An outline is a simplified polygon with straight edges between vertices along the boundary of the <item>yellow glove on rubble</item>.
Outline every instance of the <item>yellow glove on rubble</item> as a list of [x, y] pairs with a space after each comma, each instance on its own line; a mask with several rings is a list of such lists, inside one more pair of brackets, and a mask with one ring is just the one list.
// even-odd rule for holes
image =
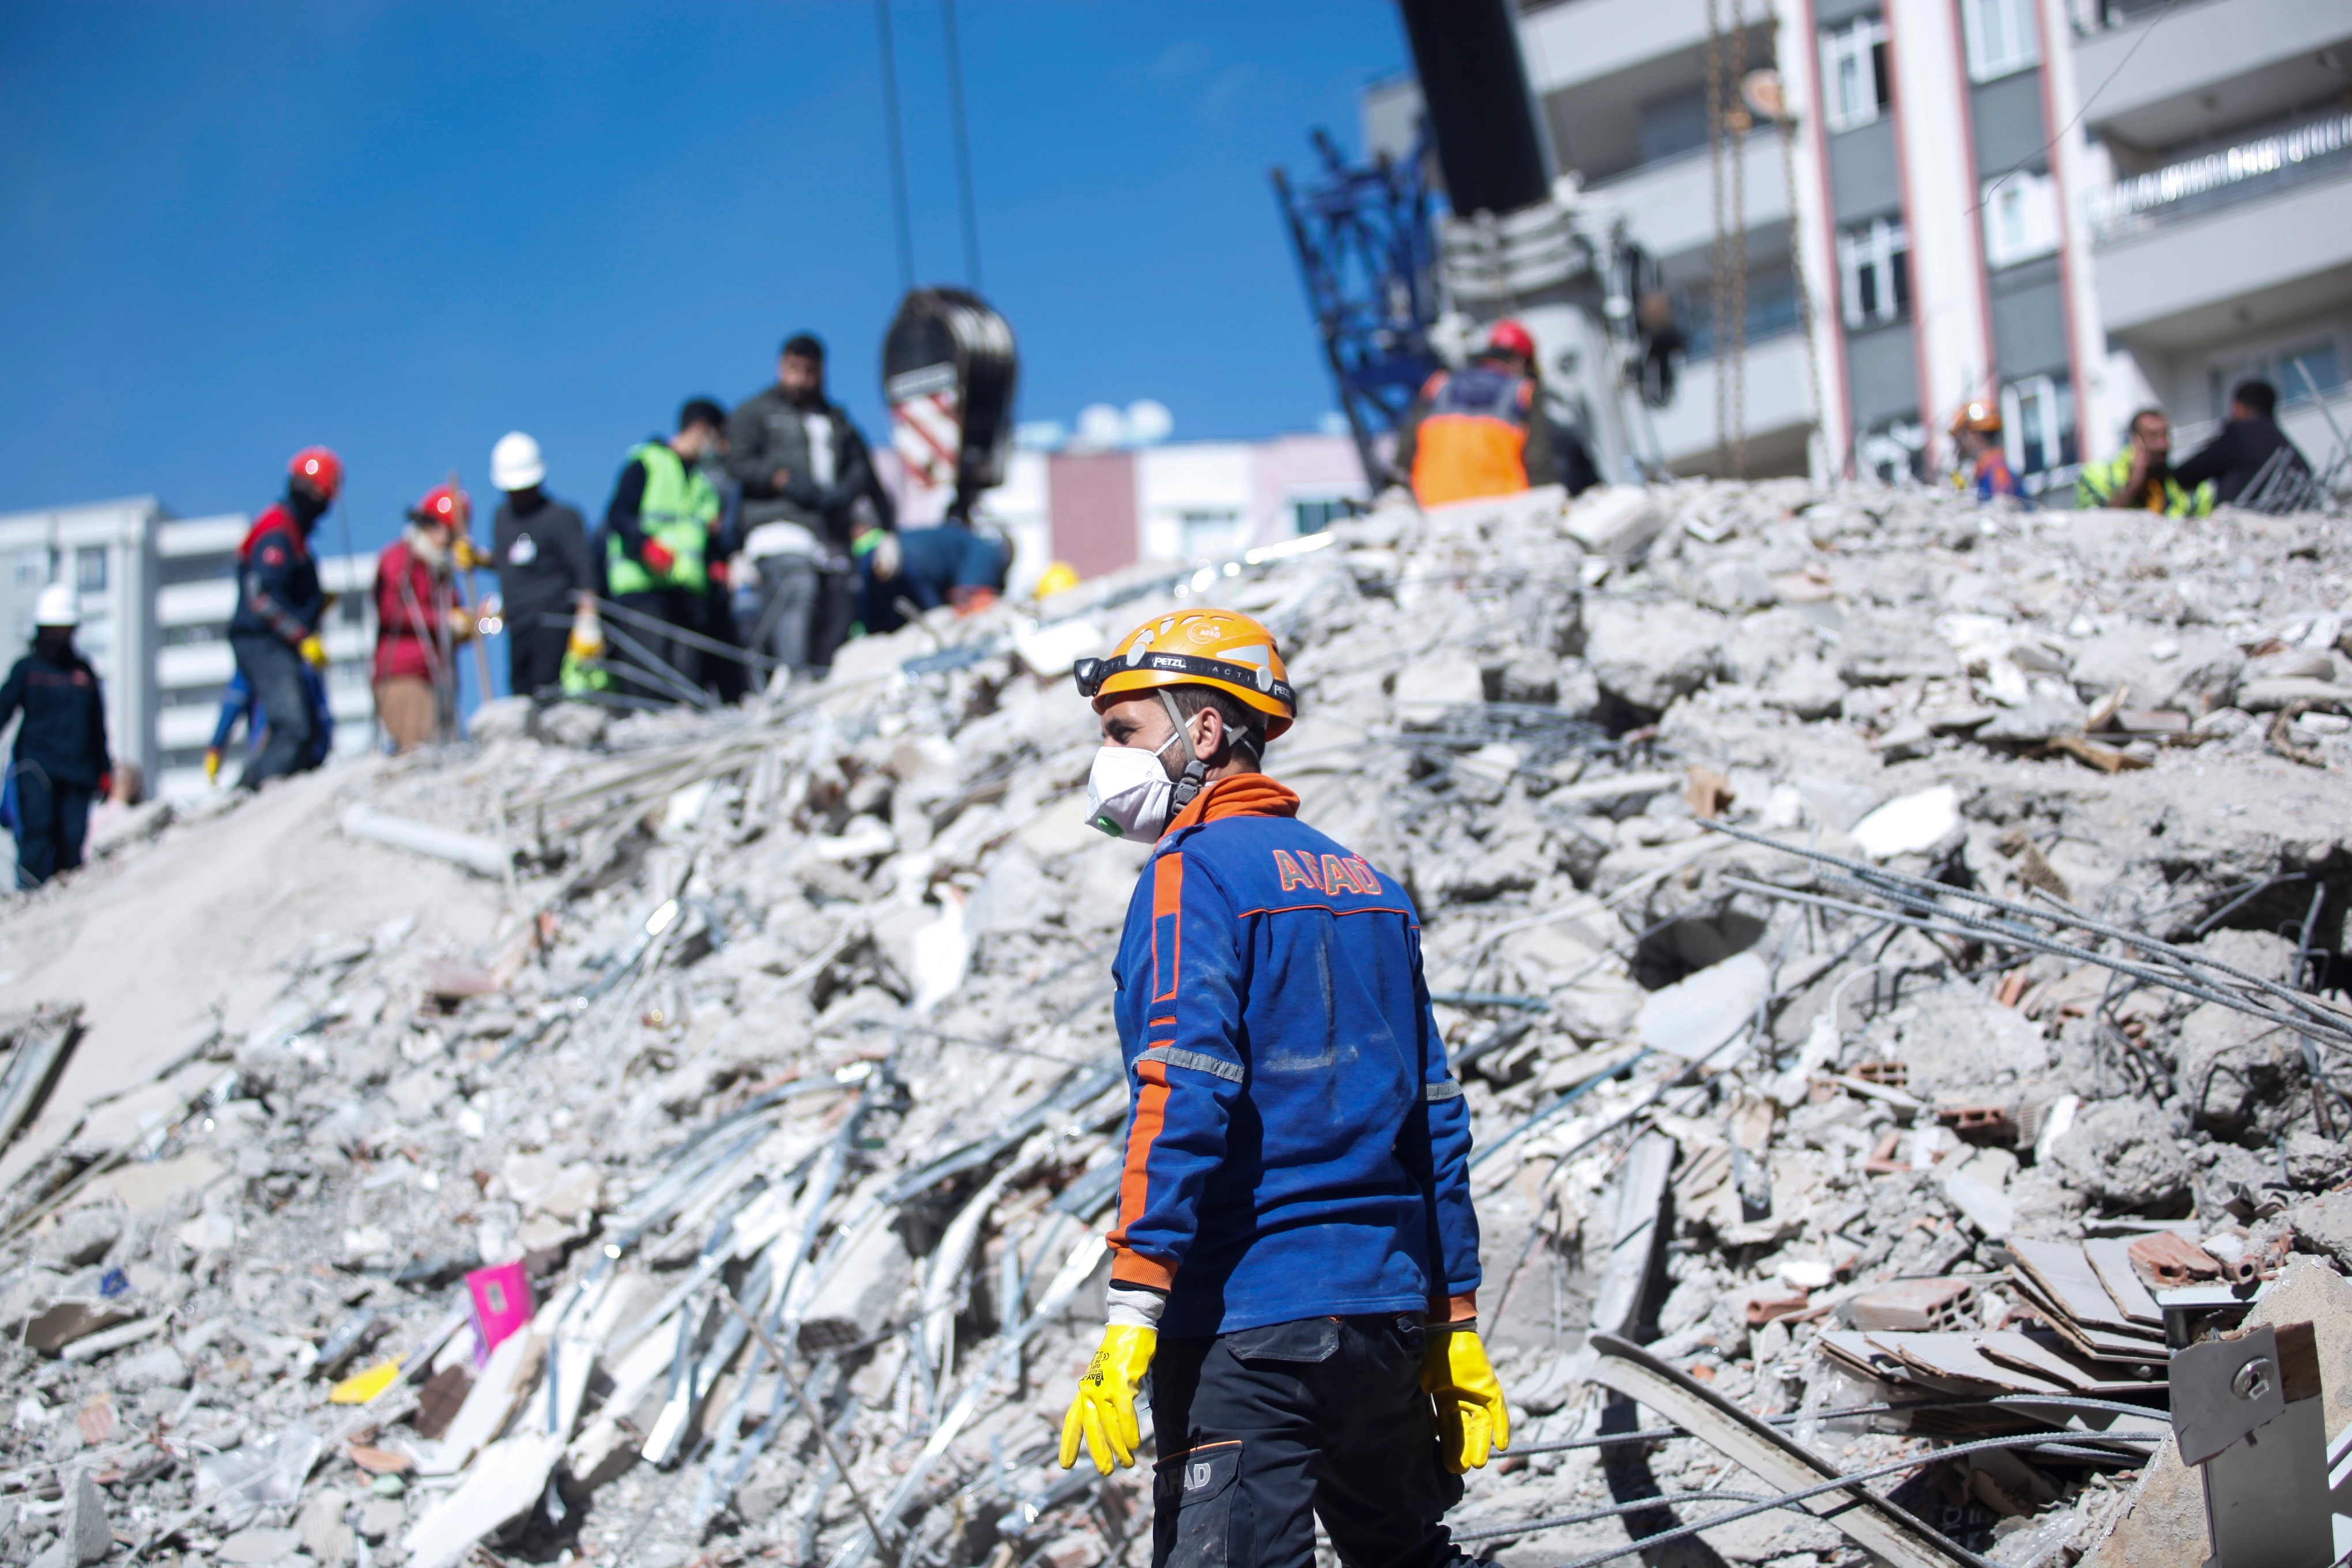
[[1079, 1384], [1063, 1426], [1059, 1453], [1061, 1468], [1073, 1468], [1078, 1457], [1082, 1438], [1098, 1473], [1108, 1476], [1116, 1467], [1132, 1466], [1141, 1438], [1135, 1398], [1156, 1352], [1157, 1329], [1123, 1324], [1110, 1324]]
[[1475, 1329], [1432, 1324], [1424, 1356], [1421, 1387], [1433, 1398], [1443, 1458], [1447, 1468], [1455, 1475], [1486, 1465], [1491, 1451], [1507, 1449], [1509, 1436], [1508, 1412], [1500, 1385]]

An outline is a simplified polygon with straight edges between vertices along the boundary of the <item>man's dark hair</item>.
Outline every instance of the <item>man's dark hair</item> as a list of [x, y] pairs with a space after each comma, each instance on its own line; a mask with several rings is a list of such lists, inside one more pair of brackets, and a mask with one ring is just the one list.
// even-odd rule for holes
[[1181, 718], [1188, 720], [1208, 707], [1217, 710], [1234, 744], [1249, 749], [1255, 764], [1262, 767], [1266, 743], [1266, 716], [1220, 689], [1204, 685], [1184, 684], [1165, 688]]
[[825, 360], [826, 352], [822, 340], [811, 332], [798, 332], [786, 339], [781, 348], [780, 354], [809, 359], [822, 363]]
[[2127, 433], [2136, 434], [2141, 422], [2151, 417], [2168, 421], [2168, 417], [2161, 407], [2151, 405], [2137, 409], [2131, 416], [2126, 426]]
[[2273, 416], [2278, 396], [2275, 386], [2266, 381], [2257, 378], [2245, 381], [2238, 384], [2231, 394], [2232, 402], [2241, 405], [2258, 418], [2269, 419]]
[[714, 399], [707, 397], [695, 397], [688, 400], [681, 407], [677, 420], [677, 429], [681, 434], [698, 425], [705, 426], [713, 430], [723, 432], [728, 415], [723, 405]]

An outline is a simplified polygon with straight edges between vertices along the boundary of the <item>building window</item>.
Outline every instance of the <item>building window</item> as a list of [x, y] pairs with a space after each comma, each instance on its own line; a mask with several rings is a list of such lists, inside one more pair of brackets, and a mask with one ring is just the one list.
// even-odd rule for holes
[[2039, 64], [2039, 38], [2032, 0], [1963, 0], [1962, 7], [1970, 75], [1978, 82], [1989, 81]]
[[1293, 504], [1295, 531], [1300, 535], [1321, 533], [1334, 521], [1353, 514], [1359, 509], [1343, 497], [1296, 500]]
[[45, 584], [47, 580], [47, 552], [43, 549], [23, 549], [15, 553], [15, 577], [18, 587], [37, 587]]
[[159, 568], [160, 584], [165, 586], [233, 577], [235, 574], [235, 557], [229, 554], [200, 554], [163, 558]]
[[1985, 184], [1981, 195], [1988, 268], [1998, 269], [2056, 252], [2059, 244], [2058, 208], [2054, 181], [2051, 174], [2020, 171]]
[[2077, 463], [2075, 411], [2071, 383], [2042, 374], [2012, 383], [2001, 392], [2004, 452], [2012, 469], [2021, 476], [2032, 476]]
[[2333, 337], [2294, 343], [2210, 366], [2208, 376], [2210, 418], [2228, 419], [2231, 397], [2235, 387], [2250, 378], [2267, 381], [2275, 388], [2280, 407], [2311, 401], [2315, 385], [2321, 397], [2332, 396], [2346, 384], [2337, 342]]
[[1906, 318], [1911, 300], [1907, 271], [1907, 230], [1900, 221], [1880, 218], [1840, 233], [1838, 243], [1844, 321], [1850, 329], [1861, 330]]
[[1242, 520], [1239, 510], [1228, 509], [1191, 510], [1180, 513], [1182, 554], [1187, 557], [1221, 553], [1239, 548], [1242, 542]]
[[1825, 124], [1831, 132], [1843, 132], [1871, 124], [1892, 104], [1885, 25], [1878, 16], [1866, 16], [1822, 33]]
[[104, 593], [108, 585], [108, 551], [104, 546], [86, 547], [76, 550], [76, 587], [80, 593]]
[[206, 623], [167, 626], [163, 631], [163, 644], [167, 647], [208, 644], [225, 640], [225, 629], [217, 624]]

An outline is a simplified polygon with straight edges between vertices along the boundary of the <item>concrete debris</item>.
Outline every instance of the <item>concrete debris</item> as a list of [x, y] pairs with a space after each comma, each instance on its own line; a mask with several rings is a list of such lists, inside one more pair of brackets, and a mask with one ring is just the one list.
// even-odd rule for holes
[[[1800, 1568], [1849, 1551], [1834, 1477], [1885, 1466], [1874, 1547], [1934, 1560], [1933, 1531], [2000, 1563], [2196, 1563], [2156, 1523], [2194, 1505], [2195, 1477], [2148, 1450], [2166, 1429], [2166, 1335], [2255, 1321], [2290, 1293], [2332, 1369], [2352, 1356], [2338, 1275], [2352, 1264], [2352, 1021], [2336, 1003], [2352, 886], [2352, 665], [2337, 648], [2352, 552], [2329, 520], [1986, 510], [1940, 495], [1769, 482], [1533, 495], [1423, 513], [1391, 504], [1272, 552], [1126, 573], [1055, 596], [1051, 622], [1015, 603], [849, 644], [828, 681], [720, 713], [488, 707], [466, 746], [358, 763], [154, 818], [70, 880], [0, 913], [0, 1095], [1, 1563], [62, 1561], [120, 1531], [156, 1561], [446, 1564], [485, 1546], [501, 1561], [1132, 1562], [1149, 1513], [1149, 1470], [1102, 1479], [1050, 1462], [1069, 1386], [1092, 1346], [1127, 1099], [1112, 1048], [1107, 964], [1143, 854], [1083, 822], [1091, 725], [1066, 672], [1143, 617], [1212, 596], [1264, 618], [1282, 637], [1303, 715], [1266, 759], [1313, 822], [1406, 886], [1420, 910], [1436, 1016], [1473, 1111], [1486, 1266], [1481, 1320], [1515, 1412], [1513, 1453], [1473, 1477], [1451, 1521], [1470, 1545], [1560, 1562], [1688, 1524], [1727, 1559]], [[1832, 1492], [1719, 1524], [1691, 1503], [1739, 1453]], [[1689, 1432], [1622, 1443], [1636, 1408], [1592, 1380], [1671, 1397]], [[1992, 1435], [2021, 1446], [1943, 1457], [1942, 1444]]]

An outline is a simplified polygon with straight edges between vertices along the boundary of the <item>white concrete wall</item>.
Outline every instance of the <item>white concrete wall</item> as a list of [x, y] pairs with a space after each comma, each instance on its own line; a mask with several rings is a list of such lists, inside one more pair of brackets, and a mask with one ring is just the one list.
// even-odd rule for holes
[[1172, 561], [1185, 559], [1200, 551], [1188, 542], [1186, 514], [1232, 514], [1234, 524], [1230, 544], [1209, 546], [1210, 551], [1244, 547], [1254, 498], [1252, 447], [1243, 442], [1198, 442], [1148, 447], [1136, 453], [1139, 559]]
[[1886, 10], [1895, 79], [1894, 95], [1910, 247], [1913, 319], [1920, 356], [1922, 417], [1932, 430], [1940, 430], [1952, 412], [1970, 398], [1991, 393], [1990, 341], [1981, 263], [1981, 235], [1966, 101], [1966, 58], [1957, 8], [1949, 0], [1889, 0]]

